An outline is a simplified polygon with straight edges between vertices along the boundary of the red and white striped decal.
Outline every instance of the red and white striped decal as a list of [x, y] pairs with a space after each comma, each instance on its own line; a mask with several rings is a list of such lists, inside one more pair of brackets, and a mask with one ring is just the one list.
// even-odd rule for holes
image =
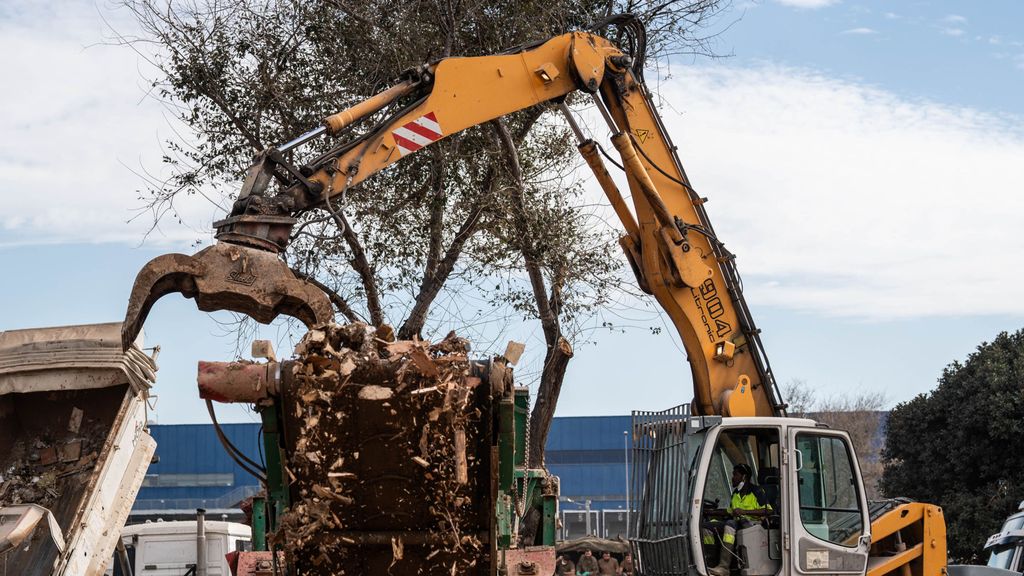
[[433, 111], [394, 130], [392, 134], [399, 152], [402, 157], [438, 140], [443, 136], [440, 126]]

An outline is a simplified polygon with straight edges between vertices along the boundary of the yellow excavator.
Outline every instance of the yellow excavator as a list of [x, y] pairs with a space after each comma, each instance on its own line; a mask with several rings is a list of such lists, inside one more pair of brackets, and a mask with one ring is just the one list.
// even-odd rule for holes
[[[380, 171], [444, 137], [530, 107], [544, 105], [559, 109], [578, 140], [578, 147], [623, 226], [621, 245], [642, 290], [653, 295], [671, 318], [684, 343], [693, 379], [693, 404], [658, 413], [639, 413], [634, 416], [636, 504], [630, 539], [639, 575], [709, 574], [713, 545], [703, 542], [701, 525], [730, 499], [728, 474], [736, 464], [746, 464], [772, 506], [771, 516], [739, 532], [732, 574], [743, 576], [822, 574], [935, 576], [946, 571], [945, 525], [940, 507], [901, 501], [869, 504], [849, 435], [805, 419], [789, 418], [743, 294], [734, 258], [715, 234], [701, 198], [691, 186], [642, 77], [646, 34], [636, 18], [621, 14], [599, 24], [593, 31], [614, 30], [618, 43], [591, 32], [574, 32], [491, 56], [446, 58], [406, 72], [393, 87], [325, 119], [321, 127], [258, 154], [228, 218], [215, 223], [217, 243], [193, 256], [170, 254], [153, 259], [137, 277], [123, 326], [123, 342], [133, 342], [155, 300], [174, 291], [195, 299], [201, 310], [233, 310], [267, 323], [283, 313], [313, 326], [334, 318], [327, 295], [291, 273], [280, 257], [298, 216], [318, 208], [333, 213], [348, 190]], [[605, 149], [583, 132], [565, 103], [566, 96], [579, 92], [590, 95], [608, 128], [629, 188], [632, 210], [601, 159]], [[300, 164], [294, 160], [304, 143], [325, 136], [344, 136], [327, 152]]]

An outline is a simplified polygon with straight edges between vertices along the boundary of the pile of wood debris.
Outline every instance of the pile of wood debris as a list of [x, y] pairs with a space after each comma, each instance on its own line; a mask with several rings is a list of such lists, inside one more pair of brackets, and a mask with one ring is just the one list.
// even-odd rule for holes
[[467, 575], [488, 573], [492, 554], [488, 535], [494, 504], [491, 498], [493, 417], [490, 386], [473, 374], [473, 364], [467, 359], [468, 342], [452, 334], [437, 344], [419, 341], [394, 341], [390, 332], [358, 324], [330, 325], [309, 332], [296, 349], [283, 406], [292, 502], [274, 541], [283, 545], [301, 575], [349, 574]]

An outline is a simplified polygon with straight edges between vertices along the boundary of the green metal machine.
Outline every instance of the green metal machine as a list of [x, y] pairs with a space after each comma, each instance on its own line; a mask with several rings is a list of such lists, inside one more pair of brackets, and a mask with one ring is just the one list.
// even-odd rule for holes
[[[509, 574], [508, 565], [511, 561], [508, 552], [528, 547], [555, 546], [558, 509], [558, 479], [542, 469], [528, 467], [529, 389], [512, 384], [512, 370], [502, 358], [490, 361], [472, 363], [472, 373], [490, 389], [474, 397], [474, 409], [480, 412], [479, 426], [486, 431], [490, 440], [478, 443], [469, 458], [483, 458], [490, 473], [479, 480], [490, 486], [490, 495], [475, 503], [480, 517], [489, 516], [490, 532], [482, 537], [490, 548], [488, 574]], [[294, 442], [295, 414], [294, 405], [285, 401], [290, 385], [288, 374], [294, 373], [288, 361], [255, 365], [251, 363], [205, 363], [200, 371], [218, 371], [233, 378], [232, 386], [237, 386], [238, 375], [248, 373], [257, 379], [279, 380], [240, 387], [246, 391], [242, 398], [228, 399], [232, 394], [209, 379], [199, 385], [202, 396], [222, 401], [254, 401], [247, 390], [262, 388], [266, 392], [263, 397], [254, 403], [262, 419], [263, 478], [265, 492], [253, 500], [251, 517], [253, 550], [258, 551], [281, 550], [274, 536], [282, 527], [281, 521], [296, 497], [292, 492], [294, 478], [287, 465]], [[393, 530], [394, 537], [401, 537], [402, 530]], [[409, 426], [420, 426], [414, 419]]]
[[529, 389], [525, 387], [514, 387], [513, 398], [503, 398], [499, 405], [498, 420], [499, 424], [498, 461], [499, 466], [498, 489], [495, 516], [495, 527], [498, 548], [504, 550], [514, 547], [520, 525], [532, 514], [539, 514], [540, 519], [534, 541], [523, 544], [553, 546], [556, 540], [558, 491], [557, 477], [550, 476], [545, 469], [528, 468], [528, 443]]

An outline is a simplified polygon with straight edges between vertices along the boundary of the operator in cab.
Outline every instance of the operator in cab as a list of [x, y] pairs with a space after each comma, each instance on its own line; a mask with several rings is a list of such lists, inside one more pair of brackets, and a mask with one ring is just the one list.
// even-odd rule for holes
[[752, 471], [750, 466], [744, 463], [734, 465], [731, 479], [732, 493], [729, 507], [724, 511], [725, 521], [721, 521], [722, 511], [715, 510], [708, 514], [720, 517], [704, 525], [704, 544], [714, 544], [716, 532], [721, 536], [721, 547], [718, 566], [708, 568], [711, 576], [729, 576], [731, 563], [735, 555], [736, 532], [759, 522], [770, 514], [772, 509], [765, 496], [763, 490], [752, 482]]

